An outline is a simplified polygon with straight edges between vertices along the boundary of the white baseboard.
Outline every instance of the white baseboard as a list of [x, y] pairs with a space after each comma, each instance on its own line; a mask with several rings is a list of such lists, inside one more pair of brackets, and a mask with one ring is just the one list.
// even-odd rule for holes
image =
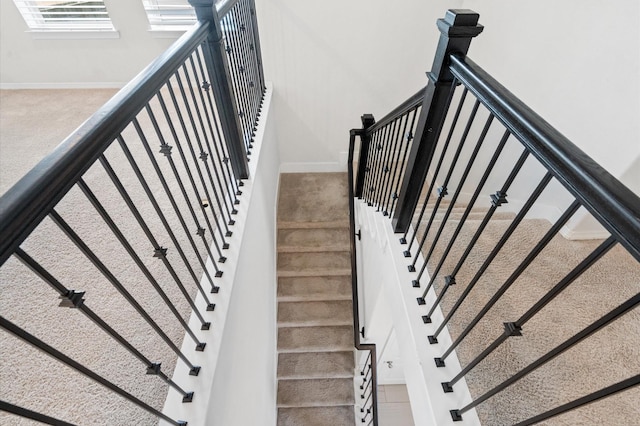
[[292, 163], [282, 163], [280, 166], [280, 173], [317, 173], [340, 172], [346, 172], [346, 163], [342, 164], [338, 162], [296, 162]]
[[73, 82], [57, 83], [49, 82], [47, 83], [0, 83], [0, 90], [36, 89], [121, 89], [127, 83], [119, 82]]

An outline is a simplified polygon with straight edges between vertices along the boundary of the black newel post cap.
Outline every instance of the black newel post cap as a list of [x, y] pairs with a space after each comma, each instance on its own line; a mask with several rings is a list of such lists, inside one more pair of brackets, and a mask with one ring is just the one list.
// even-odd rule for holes
[[437, 25], [442, 34], [444, 34], [450, 37], [475, 37], [483, 31], [484, 27], [478, 23], [479, 19], [479, 14], [471, 10], [465, 9], [449, 9], [446, 13], [444, 18], [437, 21]]
[[213, 11], [214, 11], [214, 0], [188, 0], [189, 2], [194, 8], [196, 12], [197, 18], [200, 21], [213, 21], [214, 19]]
[[472, 39], [482, 32], [484, 27], [478, 23], [479, 19], [479, 14], [473, 11], [465, 9], [449, 9], [446, 13], [444, 18], [437, 20], [437, 25], [441, 35], [439, 40], [431, 70], [427, 75], [432, 82], [448, 82], [453, 81], [453, 76], [450, 71], [448, 65], [450, 55], [454, 54], [466, 56]]

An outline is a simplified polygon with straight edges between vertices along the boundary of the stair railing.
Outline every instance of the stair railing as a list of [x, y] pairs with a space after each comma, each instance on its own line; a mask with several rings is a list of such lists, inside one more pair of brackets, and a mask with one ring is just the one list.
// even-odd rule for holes
[[[369, 425], [378, 426], [377, 365], [377, 353], [375, 344], [361, 342], [361, 335], [364, 339], [364, 330], [360, 325], [356, 243], [354, 196], [354, 172], [353, 167], [356, 136], [362, 136], [361, 130], [351, 130], [350, 137], [348, 159], [348, 174], [350, 241], [352, 292], [353, 322], [354, 345], [357, 350], [370, 352], [361, 367], [360, 373], [362, 381], [358, 388], [363, 392], [359, 393], [362, 405], [360, 409], [361, 416], [360, 421]], [[372, 123], [372, 117], [363, 115], [363, 124], [368, 125]]]
[[[214, 6], [213, 0], [193, 0], [200, 21], [138, 75], [0, 198], [0, 267], [6, 267], [8, 259], [15, 258], [54, 290], [62, 301], [60, 305], [80, 312], [143, 365], [139, 374], [154, 375], [183, 396], [182, 402], [190, 403], [194, 393], [174, 381], [162, 370], [162, 363], [119, 332], [118, 319], [99, 314], [102, 301], [93, 299], [92, 284], [85, 292], [71, 288], [75, 275], [57, 275], [54, 246], [71, 245], [81, 253], [74, 262], [91, 264], [124, 300], [123, 309], [133, 309], [149, 329], [137, 331], [166, 345], [165, 351], [188, 365], [189, 375], [198, 376], [200, 369], [180, 348], [183, 335], [192, 340], [196, 351], [205, 351], [211, 324], [207, 313], [215, 309], [214, 299], [224, 267], [241, 194], [242, 180], [248, 177], [247, 163], [265, 88], [253, 0], [229, 0]], [[186, 425], [186, 421], [173, 419], [96, 370], [94, 366], [83, 364], [28, 331], [34, 312], [21, 322], [0, 316], [0, 328], [159, 418], [173, 425]], [[138, 291], [130, 282], [132, 274], [154, 289], [158, 304], [164, 304], [176, 321], [173, 338], [149, 312]], [[70, 424], [33, 409], [2, 400], [0, 410], [50, 424]], [[114, 265], [102, 247], [128, 254], [127, 265]], [[132, 233], [140, 237], [150, 249], [145, 253], [134, 247]], [[37, 246], [52, 247], [41, 259], [34, 255]], [[196, 317], [200, 331], [187, 323], [190, 311]], [[98, 242], [87, 229], [103, 228]], [[74, 330], [57, 330], [59, 334], [70, 335]], [[130, 215], [127, 223], [122, 221], [123, 211]], [[102, 335], [85, 342], [87, 348]], [[119, 364], [114, 371], [128, 367]]]
[[[456, 331], [434, 362], [438, 368], [445, 366], [447, 360], [536, 259], [545, 257], [545, 249], [579, 210], [587, 211], [610, 235], [587, 256], [575, 265], [517, 319], [503, 322], [503, 332], [474, 358], [470, 358], [460, 372], [442, 385], [443, 393], [454, 392], [455, 385], [513, 336], [522, 336], [524, 326], [617, 244], [621, 245], [635, 261], [640, 262], [640, 198], [545, 121], [466, 56], [471, 39], [482, 31], [478, 14], [467, 10], [449, 10], [444, 19], [437, 20], [441, 35], [427, 86], [378, 123], [370, 117], [364, 129], [357, 133], [361, 138], [355, 196], [391, 218], [394, 231], [402, 234], [401, 243], [408, 244], [403, 256], [411, 259], [408, 270], [415, 274], [411, 286], [424, 289], [416, 301], [426, 311], [422, 318], [430, 345], [442, 345], [442, 334], [456, 320]], [[526, 218], [543, 204], [541, 200], [556, 197], [559, 191], [564, 191], [551, 226], [472, 318], [464, 318], [460, 308], [476, 286], [486, 275]], [[449, 410], [453, 421], [461, 421], [465, 412], [473, 409], [629, 312], [640, 303], [640, 293], [616, 302], [617, 306], [610, 311], [598, 313], [597, 319], [465, 406]], [[636, 374], [526, 419], [512, 421], [520, 425], [534, 424], [620, 392], [640, 384], [640, 375]], [[489, 237], [485, 231], [499, 208], [510, 202], [516, 207], [507, 229], [493, 241], [491, 250], [475, 261], [479, 266], [467, 265], [471, 253], [477, 253], [479, 239]], [[478, 208], [482, 208], [482, 218], [477, 229], [469, 230], [467, 218]], [[461, 287], [460, 273], [465, 267], [472, 272], [465, 286], [451, 295], [454, 285]], [[452, 260], [453, 247], [461, 245], [462, 254]], [[447, 292], [449, 299], [444, 314], [438, 314], [442, 302], [447, 300]], [[464, 232], [473, 234], [469, 241], [462, 241]], [[494, 184], [495, 193], [486, 193]]]

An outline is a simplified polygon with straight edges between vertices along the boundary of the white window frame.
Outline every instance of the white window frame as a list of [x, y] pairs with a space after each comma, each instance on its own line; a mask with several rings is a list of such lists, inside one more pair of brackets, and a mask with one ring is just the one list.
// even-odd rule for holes
[[[103, 0], [13, 0], [21, 14], [34, 38], [115, 38], [120, 37], [113, 25]], [[81, 10], [76, 13], [67, 9], [84, 9], [88, 7], [99, 9], [98, 13], [105, 17], [94, 18], [83, 16], [73, 18], [74, 14], [81, 15], [86, 14], [86, 10]], [[51, 11], [49, 18], [47, 11], [57, 6], [66, 7], [66, 11]], [[97, 3], [103, 3], [99, 5], [87, 5], [84, 3]], [[57, 13], [59, 18], [54, 17]]]
[[195, 11], [187, 0], [142, 0], [149, 24], [150, 30], [154, 32], [183, 32], [187, 30], [197, 22]]

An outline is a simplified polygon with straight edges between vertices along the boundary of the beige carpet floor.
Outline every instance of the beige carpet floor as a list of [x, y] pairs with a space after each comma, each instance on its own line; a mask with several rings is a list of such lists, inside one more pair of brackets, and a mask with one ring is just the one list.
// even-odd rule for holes
[[[59, 307], [58, 294], [16, 259], [12, 257], [0, 270], [0, 314], [160, 411], [167, 393], [167, 385], [159, 378], [145, 374], [146, 366], [118, 344], [78, 311]], [[102, 425], [157, 425], [157, 418], [96, 383], [34, 349], [6, 332], [0, 330], [0, 399], [74, 423]], [[113, 94], [113, 90], [17, 90], [0, 92], [0, 189], [4, 192]], [[171, 378], [177, 356], [57, 227], [50, 219], [45, 219], [21, 247], [67, 288], [85, 292], [85, 303], [149, 359], [162, 364], [162, 370]], [[73, 228], [179, 348], [184, 336], [184, 328], [76, 186], [56, 207], [57, 211]], [[158, 258], [153, 257], [153, 247], [100, 165], [96, 163], [85, 175], [85, 180], [184, 319], [188, 319], [191, 308], [169, 272]], [[196, 283], [179, 257], [175, 247], [129, 166], [120, 148], [114, 145], [106, 151], [106, 157], [126, 187], [159, 244], [168, 249], [168, 259], [191, 298], [197, 293]], [[206, 261], [205, 244], [195, 236], [196, 250], [192, 248], [166, 196], [140, 141], [131, 125], [122, 133], [187, 257], [195, 259], [195, 250]], [[148, 131], [150, 145], [165, 176], [172, 176], [167, 160], [158, 152], [159, 138], [153, 132], [148, 116], [143, 112], [139, 117], [142, 127]], [[189, 226], [195, 232], [195, 225], [175, 183], [168, 184]], [[32, 424], [27, 420], [0, 412], [0, 425]], [[191, 202], [203, 227], [205, 222], [197, 200]], [[161, 132], [174, 148], [167, 126], [161, 126]], [[194, 275], [200, 279], [202, 268], [195, 262]], [[205, 286], [205, 292], [215, 303], [215, 295], [209, 294], [210, 286]], [[162, 110], [154, 103], [155, 113]]]
[[278, 209], [278, 391], [278, 426], [354, 425], [354, 378], [355, 358], [353, 342], [347, 182], [345, 174], [285, 174], [281, 175]]
[[[637, 308], [482, 404], [477, 409], [483, 425], [510, 425], [637, 374], [640, 370], [640, 310]], [[524, 326], [520, 337], [511, 337], [465, 377], [474, 398], [480, 396], [626, 300], [640, 292], [640, 265], [621, 246], [616, 246]], [[547, 247], [480, 322], [461, 344], [457, 353], [464, 367], [503, 332], [503, 322], [515, 321], [535, 303], [585, 257], [599, 245], [601, 241], [571, 241], [557, 235]], [[524, 220], [475, 286], [450, 323], [449, 330], [454, 339], [459, 335], [550, 227], [550, 223], [544, 220]], [[638, 425], [640, 420], [640, 389], [637, 387], [541, 423], [547, 425]], [[448, 313], [513, 219], [513, 214], [500, 214], [486, 229], [456, 277], [457, 284], [451, 287], [441, 303], [444, 314]], [[484, 211], [476, 211], [465, 225], [435, 282], [438, 294], [443, 287], [445, 276], [450, 274], [484, 216]], [[455, 219], [449, 220], [430, 260], [428, 269], [433, 271], [459, 222]], [[430, 247], [433, 236], [441, 222], [436, 220], [424, 247]], [[453, 218], [459, 217], [463, 209], [455, 206]], [[447, 206], [441, 206], [438, 217], [442, 217]], [[425, 231], [422, 223], [418, 235]]]

